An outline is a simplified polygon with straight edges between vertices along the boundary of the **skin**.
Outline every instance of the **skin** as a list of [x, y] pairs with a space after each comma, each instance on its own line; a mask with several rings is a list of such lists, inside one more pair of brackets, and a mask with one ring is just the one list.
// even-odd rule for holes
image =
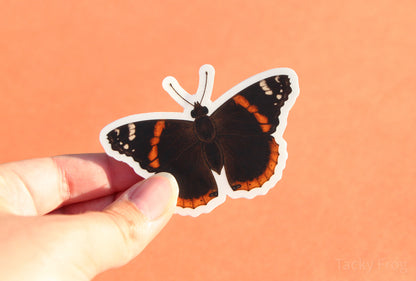
[[144, 180], [137, 176], [130, 167], [103, 154], [86, 154], [36, 159], [3, 164], [0, 165], [0, 274], [2, 280], [90, 280], [99, 273], [111, 268], [124, 265], [141, 252], [165, 225], [173, 214], [177, 199], [178, 191], [176, 182], [171, 175], [163, 173]]

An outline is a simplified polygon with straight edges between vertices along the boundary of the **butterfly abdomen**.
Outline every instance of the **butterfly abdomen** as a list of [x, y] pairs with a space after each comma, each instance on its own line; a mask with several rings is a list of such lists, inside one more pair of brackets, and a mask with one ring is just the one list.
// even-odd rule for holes
[[214, 124], [209, 116], [204, 115], [197, 117], [194, 123], [194, 131], [198, 139], [201, 143], [203, 151], [204, 159], [209, 168], [213, 170], [219, 174], [223, 165], [223, 161], [222, 152], [216, 142], [216, 132]]

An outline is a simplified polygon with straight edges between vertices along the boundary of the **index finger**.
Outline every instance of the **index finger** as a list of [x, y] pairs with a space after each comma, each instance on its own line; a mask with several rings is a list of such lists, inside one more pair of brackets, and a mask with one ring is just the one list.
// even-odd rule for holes
[[89, 200], [125, 190], [142, 179], [126, 164], [118, 161], [101, 152], [96, 154], [90, 154], [68, 155], [6, 163], [0, 165], [0, 200], [0, 205], [16, 214], [25, 215], [39, 215], [47, 213], [63, 205]]

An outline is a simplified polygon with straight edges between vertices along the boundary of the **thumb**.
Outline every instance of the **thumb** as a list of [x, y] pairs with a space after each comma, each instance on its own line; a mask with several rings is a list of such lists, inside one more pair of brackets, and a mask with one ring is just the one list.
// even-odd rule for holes
[[[134, 185], [117, 199], [114, 203], [109, 206], [102, 212], [93, 212], [80, 215], [83, 219], [83, 225], [85, 230], [84, 237], [80, 242], [83, 249], [73, 249], [77, 251], [85, 252], [76, 258], [77, 262], [81, 268], [86, 269], [93, 276], [107, 269], [125, 264], [142, 251], [145, 247], [159, 232], [166, 224], [173, 214], [177, 202], [178, 192], [178, 186], [174, 177], [167, 173], [159, 173]], [[89, 269], [85, 268], [86, 265], [92, 265]]]

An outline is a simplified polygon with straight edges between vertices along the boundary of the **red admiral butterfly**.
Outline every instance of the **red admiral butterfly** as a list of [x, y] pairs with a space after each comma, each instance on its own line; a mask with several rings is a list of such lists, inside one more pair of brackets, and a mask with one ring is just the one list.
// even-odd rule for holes
[[257, 195], [266, 193], [280, 178], [287, 158], [286, 143], [282, 137], [286, 124], [288, 112], [299, 93], [297, 77], [293, 70], [286, 68], [273, 69], [256, 75], [244, 81], [227, 92], [213, 103], [210, 99], [213, 87], [214, 69], [211, 65], [203, 65], [200, 70], [200, 81], [196, 95], [190, 95], [184, 91], [173, 77], [167, 77], [163, 82], [164, 89], [180, 104], [185, 108], [184, 113], [154, 113], [134, 115], [116, 121], [106, 126], [101, 132], [100, 139], [104, 148], [109, 155], [132, 166], [139, 175], [146, 177], [158, 172], [168, 172], [174, 175], [179, 185], [179, 198], [177, 204], [177, 214], [196, 216], [210, 211], [223, 202], [227, 195], [233, 198], [252, 198]]

